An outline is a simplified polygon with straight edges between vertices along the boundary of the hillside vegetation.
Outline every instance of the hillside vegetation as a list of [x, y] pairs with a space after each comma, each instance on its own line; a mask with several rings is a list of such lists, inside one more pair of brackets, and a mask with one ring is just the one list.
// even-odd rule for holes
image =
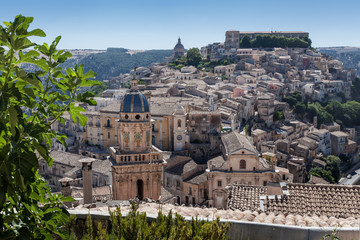
[[359, 71], [357, 72], [360, 73], [360, 48], [354, 47], [329, 47], [327, 48], [318, 48], [317, 50], [330, 56], [334, 58], [335, 59], [342, 61], [344, 65], [344, 68], [355, 68]]
[[156, 62], [164, 62], [165, 57], [171, 56], [173, 50], [151, 50], [140, 52], [135, 53], [137, 54], [129, 54], [128, 49], [120, 48], [108, 48], [105, 52], [93, 53], [80, 57], [74, 56], [70, 59], [63, 63], [62, 67], [66, 69], [69, 67], [73, 67], [77, 64], [85, 64], [84, 70], [87, 71], [91, 69], [98, 74], [97, 75], [96, 79], [101, 81], [109, 78], [117, 76], [123, 73], [127, 73], [136, 66], [144, 66], [146, 67]]

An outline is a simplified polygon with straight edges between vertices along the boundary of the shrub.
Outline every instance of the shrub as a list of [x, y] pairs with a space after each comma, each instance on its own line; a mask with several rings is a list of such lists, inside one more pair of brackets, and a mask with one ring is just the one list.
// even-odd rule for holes
[[166, 215], [159, 211], [158, 216], [155, 221], [149, 222], [145, 213], [138, 212], [138, 205], [131, 201], [131, 210], [127, 216], [123, 216], [119, 207], [112, 213], [109, 209], [110, 215], [110, 223], [104, 225], [100, 222], [96, 223], [92, 221], [90, 215], [87, 218], [82, 235], [79, 235], [79, 229], [74, 226], [72, 229], [72, 236], [75, 236], [74, 231], [78, 231], [77, 236], [80, 239], [125, 239], [130, 240], [175, 239], [182, 239], [187, 240], [198, 239], [215, 240], [228, 239], [227, 233], [229, 228], [229, 223], [220, 223], [219, 217], [211, 222], [193, 218], [189, 221], [186, 221], [181, 215], [172, 213], [171, 211]]

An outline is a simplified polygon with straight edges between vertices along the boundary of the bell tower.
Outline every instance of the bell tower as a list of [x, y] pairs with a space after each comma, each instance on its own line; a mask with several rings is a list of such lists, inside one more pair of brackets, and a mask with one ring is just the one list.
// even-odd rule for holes
[[174, 136], [173, 143], [173, 147], [174, 151], [180, 151], [185, 149], [186, 139], [187, 130], [186, 129], [186, 117], [185, 112], [182, 106], [179, 106], [173, 114], [173, 119], [174, 123], [173, 124], [174, 128], [173, 135]]

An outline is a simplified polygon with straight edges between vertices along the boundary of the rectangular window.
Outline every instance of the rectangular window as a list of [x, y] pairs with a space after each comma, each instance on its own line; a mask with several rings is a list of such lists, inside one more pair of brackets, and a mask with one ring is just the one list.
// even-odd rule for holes
[[222, 181], [219, 180], [218, 183], [218, 187], [221, 187], [222, 185]]
[[189, 195], [192, 195], [192, 189], [193, 188], [189, 187]]

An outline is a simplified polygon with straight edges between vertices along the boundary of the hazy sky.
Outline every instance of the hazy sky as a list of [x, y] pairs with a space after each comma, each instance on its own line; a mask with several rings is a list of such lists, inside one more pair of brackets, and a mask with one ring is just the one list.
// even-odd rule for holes
[[59, 1], [49, 0], [45, 1], [35, 0], [0, 0], [0, 22], [13, 20], [16, 15], [33, 16], [34, 20], [31, 28], [41, 28], [47, 33], [47, 37], [39, 41], [51, 42], [58, 35], [63, 36], [58, 48], [99, 49], [105, 49], [109, 47], [122, 47], [132, 49], [172, 49], [180, 35], [185, 48], [200, 47], [215, 42], [224, 42], [226, 30], [234, 29], [242, 31], [268, 31], [272, 30], [283, 31], [288, 31], [292, 30], [309, 32], [314, 47], [337, 46], [360, 46], [360, 0], [311, 0], [292, 1], [250, 0], [220, 0], [216, 1], [212, 0], [165, 0], [130, 0], [126, 1], [120, 0], [86, 0], [63, 0]]

